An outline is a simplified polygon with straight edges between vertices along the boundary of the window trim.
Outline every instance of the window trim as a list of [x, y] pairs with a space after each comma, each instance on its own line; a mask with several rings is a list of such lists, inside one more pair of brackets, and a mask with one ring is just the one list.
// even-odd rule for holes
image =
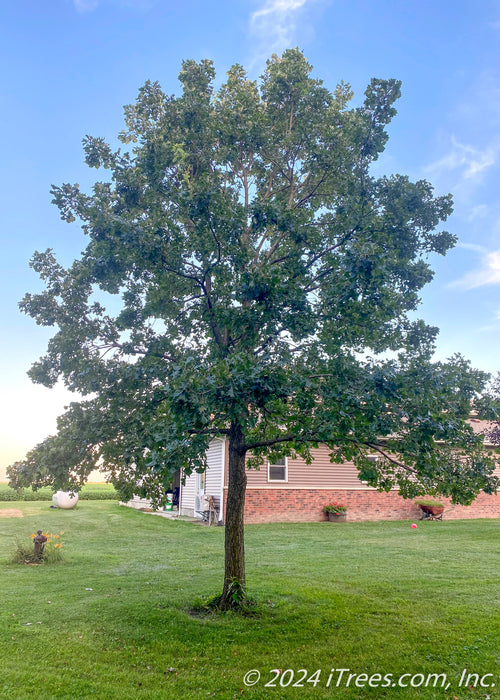
[[[285, 460], [284, 465], [277, 464], [273, 464], [267, 459], [267, 482], [270, 483], [278, 483], [276, 484], [283, 483], [288, 483], [288, 456], [281, 458]], [[272, 479], [270, 475], [270, 468], [273, 466], [277, 466], [282, 467], [284, 466], [285, 470], [285, 479]]]

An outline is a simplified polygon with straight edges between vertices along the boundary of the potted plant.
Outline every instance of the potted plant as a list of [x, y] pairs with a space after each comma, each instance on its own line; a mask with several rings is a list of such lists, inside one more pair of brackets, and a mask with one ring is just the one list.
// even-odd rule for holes
[[442, 519], [442, 515], [444, 511], [445, 505], [437, 500], [431, 499], [419, 499], [414, 502], [421, 508], [422, 512], [421, 519]]
[[329, 521], [334, 522], [342, 522], [346, 521], [346, 517], [347, 507], [344, 505], [337, 502], [331, 502], [323, 507], [323, 511], [327, 514]]

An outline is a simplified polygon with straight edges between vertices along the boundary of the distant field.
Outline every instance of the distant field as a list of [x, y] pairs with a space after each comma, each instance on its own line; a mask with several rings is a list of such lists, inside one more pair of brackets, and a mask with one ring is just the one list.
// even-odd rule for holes
[[[24, 489], [20, 493], [9, 487], [7, 483], [0, 483], [0, 502], [24, 500], [22, 501], [51, 501], [53, 493], [51, 488], [45, 487], [33, 492], [32, 488]], [[113, 499], [118, 500], [118, 495], [113, 485], [104, 483], [94, 483], [85, 485], [79, 493], [79, 498], [83, 500], [108, 500]]]
[[[0, 503], [0, 509], [19, 508], [25, 517], [0, 518], [0, 652], [1, 656], [0, 697], [16, 700], [63, 698], [69, 700], [95, 698], [102, 700], [237, 698], [398, 698], [498, 698], [500, 634], [500, 563], [499, 520], [423, 522], [411, 530], [409, 522], [281, 524], [247, 526], [246, 541], [249, 593], [258, 600], [254, 616], [192, 614], [193, 604], [221, 592], [224, 528], [209, 527], [138, 512], [108, 501], [81, 501], [75, 511], [51, 510], [45, 502]], [[39, 528], [55, 533], [63, 532], [65, 563], [51, 566], [25, 566], [6, 563], [17, 539], [26, 537]], [[476, 688], [468, 689], [459, 683], [463, 672], [478, 674]], [[250, 688], [243, 683], [246, 672], [259, 671], [262, 679]], [[497, 686], [479, 688], [479, 679]]]

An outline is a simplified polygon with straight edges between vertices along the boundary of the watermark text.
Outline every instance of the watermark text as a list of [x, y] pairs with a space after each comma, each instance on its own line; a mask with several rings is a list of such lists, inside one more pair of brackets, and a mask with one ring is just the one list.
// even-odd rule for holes
[[243, 682], [248, 687], [259, 684], [267, 688], [300, 687], [349, 688], [442, 688], [446, 690], [453, 686], [475, 688], [494, 688], [496, 684], [492, 673], [483, 674], [471, 672], [465, 668], [459, 678], [452, 679], [445, 673], [405, 673], [401, 674], [385, 673], [356, 673], [347, 668], [333, 668], [327, 671], [320, 669], [312, 671], [305, 669], [272, 669], [262, 672], [257, 669], [250, 670], [244, 675]]

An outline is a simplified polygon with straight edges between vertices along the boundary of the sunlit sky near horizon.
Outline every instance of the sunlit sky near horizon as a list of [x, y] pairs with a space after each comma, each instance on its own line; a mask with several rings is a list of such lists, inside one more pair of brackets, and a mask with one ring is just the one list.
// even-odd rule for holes
[[499, 370], [500, 322], [500, 209], [499, 184], [500, 130], [500, 7], [498, 2], [405, 0], [235, 0], [171, 2], [167, 0], [20, 0], [3, 4], [0, 50], [3, 68], [1, 124], [2, 152], [0, 226], [2, 241], [1, 272], [1, 362], [0, 481], [6, 466], [54, 431], [57, 417], [73, 397], [60, 386], [52, 390], [31, 384], [25, 372], [43, 352], [52, 333], [21, 314], [17, 305], [25, 292], [43, 288], [27, 264], [34, 251], [52, 247], [62, 264], [69, 264], [82, 251], [86, 241], [78, 226], [62, 222], [49, 194], [50, 185], [71, 181], [90, 186], [97, 174], [84, 166], [81, 139], [87, 134], [113, 140], [123, 127], [123, 105], [133, 102], [142, 83], [157, 79], [167, 93], [179, 92], [177, 77], [183, 58], [213, 59], [219, 84], [232, 63], [244, 64], [252, 78], [258, 78], [270, 54], [298, 45], [330, 90], [342, 79], [352, 85], [358, 104], [371, 77], [402, 79], [403, 83], [397, 114], [390, 127], [388, 147], [377, 165], [377, 174], [403, 173], [413, 179], [428, 178], [439, 194], [453, 192], [456, 209], [444, 227], [459, 236], [459, 245], [444, 258], [432, 258], [435, 279], [423, 292], [419, 316], [441, 329], [436, 357], [441, 360], [459, 351], [477, 367], [495, 373]]

